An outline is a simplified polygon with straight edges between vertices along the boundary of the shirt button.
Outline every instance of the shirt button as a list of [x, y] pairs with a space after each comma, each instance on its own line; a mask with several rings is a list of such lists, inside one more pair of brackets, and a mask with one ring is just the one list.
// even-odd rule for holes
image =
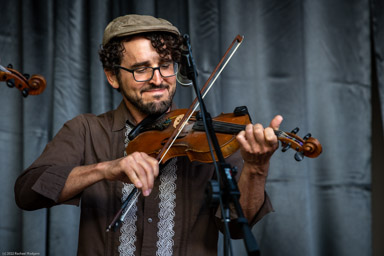
[[152, 221], [152, 218], [148, 218], [148, 222], [151, 223], [152, 223], [153, 219]]

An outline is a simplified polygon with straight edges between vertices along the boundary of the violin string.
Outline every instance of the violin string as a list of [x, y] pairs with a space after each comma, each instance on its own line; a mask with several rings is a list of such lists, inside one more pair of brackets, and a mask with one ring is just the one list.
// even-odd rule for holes
[[[305, 145], [304, 144], [303, 142], [296, 138], [287, 134], [286, 132], [277, 130], [275, 132], [277, 136], [282, 138], [286, 138], [297, 143], [301, 146]], [[278, 131], [278, 136], [277, 134]]]
[[291, 136], [287, 136], [289, 135], [284, 132], [285, 131], [276, 130], [275, 134], [277, 132], [278, 133], [277, 136], [280, 137], [284, 138], [288, 138]]
[[[301, 146], [305, 145], [304, 144], [304, 142], [297, 138], [290, 135], [283, 131], [279, 130], [274, 130], [274, 132], [278, 139], [283, 138], [285, 138], [291, 141], [295, 142]], [[221, 125], [224, 128], [228, 128], [238, 131], [239, 129], [244, 130], [245, 126], [245, 124], [241, 129], [239, 125], [235, 124], [227, 123], [223, 123], [219, 121], [213, 121], [216, 122], [216, 127], [219, 128], [220, 128]]]
[[[193, 114], [195, 112], [199, 105], [199, 102], [197, 102], [191, 112], [182, 124], [181, 124], [179, 129], [176, 135], [172, 140], [170, 144], [162, 156], [159, 161], [160, 164], [166, 155], [180, 134], [185, 126], [188, 122]], [[227, 65], [232, 57], [239, 47], [241, 45], [242, 41], [236, 41], [237, 43], [236, 47], [232, 50], [232, 52], [226, 60], [208, 87], [204, 92], [202, 96], [203, 100], [206, 95], [217, 79], [223, 70]]]
[[[215, 131], [221, 133], [237, 133], [243, 130], [244, 130], [246, 125], [241, 125], [233, 123], [229, 123], [220, 121], [213, 120], [213, 123]], [[278, 130], [274, 130], [275, 135], [279, 138], [285, 138], [298, 142], [299, 144], [303, 144], [299, 140], [287, 134], [286, 132]], [[194, 126], [194, 130], [195, 129], [200, 131], [203, 127], [199, 122], [201, 121], [197, 121]]]

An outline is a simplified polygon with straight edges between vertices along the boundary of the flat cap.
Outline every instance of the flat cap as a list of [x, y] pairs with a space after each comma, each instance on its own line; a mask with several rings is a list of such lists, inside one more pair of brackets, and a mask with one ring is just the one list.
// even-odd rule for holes
[[160, 18], [156, 18], [152, 16], [144, 15], [131, 14], [129, 15], [121, 16], [115, 19], [109, 23], [105, 29], [102, 43], [104, 47], [112, 38], [125, 36], [132, 35], [140, 33], [157, 31], [161, 31], [173, 33], [173, 34], [180, 35], [179, 30], [168, 21]]

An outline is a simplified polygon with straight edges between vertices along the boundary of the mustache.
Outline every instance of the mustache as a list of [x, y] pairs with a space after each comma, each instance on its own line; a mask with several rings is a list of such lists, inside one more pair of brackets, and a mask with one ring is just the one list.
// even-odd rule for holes
[[148, 87], [144, 88], [141, 90], [141, 94], [145, 92], [150, 91], [156, 89], [169, 89], [169, 85], [164, 84], [156, 85], [151, 85], [153, 84], [149, 85]]

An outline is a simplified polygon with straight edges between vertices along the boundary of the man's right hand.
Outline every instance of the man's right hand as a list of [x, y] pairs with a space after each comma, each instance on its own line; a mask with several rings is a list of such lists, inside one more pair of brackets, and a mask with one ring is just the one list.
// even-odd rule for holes
[[70, 199], [80, 193], [88, 187], [104, 179], [111, 180], [117, 180], [128, 183], [132, 183], [139, 189], [141, 189], [144, 196], [148, 196], [151, 192], [154, 185], [154, 181], [159, 174], [159, 165], [156, 159], [142, 152], [135, 152], [125, 157], [110, 161], [102, 162], [95, 164], [75, 167], [70, 173], [67, 179], [58, 201], [60, 203]]
[[141, 189], [144, 196], [148, 196], [151, 192], [153, 188], [155, 179], [159, 174], [159, 165], [157, 160], [143, 152], [135, 152], [127, 156], [110, 162], [112, 165], [109, 169], [105, 169], [105, 179], [112, 180], [119, 180], [123, 182], [129, 183], [133, 183], [137, 188]]

